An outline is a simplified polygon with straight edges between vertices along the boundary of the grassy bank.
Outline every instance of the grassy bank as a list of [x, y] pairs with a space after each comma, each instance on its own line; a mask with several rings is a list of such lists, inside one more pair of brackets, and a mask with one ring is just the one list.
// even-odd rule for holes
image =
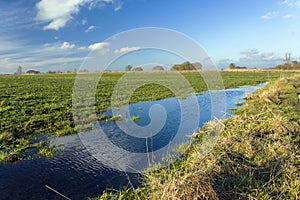
[[105, 192], [99, 199], [103, 200], [110, 199], [267, 199], [300, 199], [300, 152], [299, 148], [300, 140], [299, 134], [300, 128], [300, 105], [297, 95], [300, 91], [300, 76], [295, 76], [291, 78], [283, 78], [271, 83], [267, 87], [256, 92], [253, 96], [248, 98], [243, 109], [237, 111], [237, 115], [222, 122], [224, 128], [216, 144], [206, 157], [202, 158], [198, 155], [203, 145], [203, 138], [215, 133], [215, 122], [208, 123], [201, 132], [195, 134], [195, 141], [183, 159], [168, 167], [154, 172], [145, 173], [144, 187], [136, 189], [130, 189], [117, 193]]
[[[6, 75], [0, 76], [0, 161], [17, 161], [15, 160], [26, 158], [25, 153], [28, 149], [37, 148], [41, 149], [38, 154], [44, 156], [53, 155], [53, 146], [46, 143], [41, 143], [37, 139], [37, 135], [58, 136], [73, 134], [77, 132], [74, 124], [72, 110], [72, 92], [76, 76], [73, 74], [56, 74], [54, 75]], [[293, 74], [292, 72], [252, 71], [247, 72], [220, 72], [224, 83], [225, 88], [232, 88], [244, 85], [253, 85], [278, 78], [284, 76], [289, 76]], [[95, 96], [96, 100], [95, 104], [97, 114], [101, 117], [101, 113], [110, 109], [111, 101], [111, 97], [115, 85], [125, 73], [105, 73], [99, 82]], [[137, 89], [130, 98], [131, 103], [142, 101], [149, 101], [161, 99], [175, 96], [168, 88], [155, 84], [148, 84]], [[207, 91], [206, 85], [198, 72], [191, 73], [182, 73], [185, 78], [192, 86], [195, 92]], [[139, 80], [150, 76], [155, 80], [169, 80], [176, 85], [178, 81], [173, 73], [138, 73], [132, 75], [134, 79]], [[86, 74], [87, 81], [92, 78], [99, 75], [95, 74]], [[185, 88], [178, 87], [183, 91], [189, 91]]]

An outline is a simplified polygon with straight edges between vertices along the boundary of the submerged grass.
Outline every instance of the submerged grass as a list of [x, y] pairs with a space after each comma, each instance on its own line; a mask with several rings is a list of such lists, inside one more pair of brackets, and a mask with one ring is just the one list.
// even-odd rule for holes
[[205, 138], [214, 132], [217, 122], [208, 123], [202, 130], [195, 134], [195, 141], [183, 158], [168, 167], [144, 174], [144, 186], [137, 189], [129, 189], [118, 193], [106, 192], [98, 199], [104, 200], [113, 199], [233, 199], [300, 199], [300, 152], [299, 148], [300, 140], [299, 134], [300, 130], [300, 104], [297, 95], [300, 91], [300, 75], [289, 78], [283, 78], [270, 84], [265, 88], [259, 90], [245, 102], [244, 108], [236, 111], [237, 115], [222, 122], [224, 126], [218, 141], [211, 151], [204, 157], [199, 154], [203, 149]]

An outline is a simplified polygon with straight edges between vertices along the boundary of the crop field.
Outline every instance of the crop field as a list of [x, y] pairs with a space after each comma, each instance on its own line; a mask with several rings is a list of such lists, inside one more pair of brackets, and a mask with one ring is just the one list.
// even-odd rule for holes
[[[53, 155], [53, 147], [46, 142], [40, 141], [37, 138], [42, 135], [47, 136], [59, 136], [71, 134], [76, 134], [76, 129], [73, 121], [72, 106], [72, 95], [76, 74], [43, 74], [41, 75], [0, 75], [0, 161], [15, 161], [19, 159], [27, 158], [25, 152], [29, 149], [39, 149], [37, 155], [44, 156], [49, 156]], [[220, 72], [222, 77], [225, 88], [232, 88], [244, 85], [255, 85], [267, 81], [271, 81], [280, 77], [293, 75], [296, 73], [290, 72], [255, 71], [249, 72], [225, 72]], [[95, 95], [96, 99], [95, 106], [98, 115], [110, 109], [111, 103], [111, 96], [116, 85], [124, 73], [104, 73], [100, 80]], [[145, 101], [151, 101], [175, 96], [171, 90], [158, 84], [147, 84], [138, 88], [133, 94], [130, 99], [130, 103]], [[190, 72], [188, 73], [183, 73], [184, 78], [189, 81], [195, 92], [202, 92], [207, 90], [206, 85], [198, 72]], [[150, 76], [156, 79], [169, 80], [172, 85], [179, 84], [174, 77], [173, 73], [138, 73], [130, 75], [138, 81]], [[85, 74], [88, 79], [98, 74]], [[177, 85], [183, 91], [187, 90], [183, 86]]]

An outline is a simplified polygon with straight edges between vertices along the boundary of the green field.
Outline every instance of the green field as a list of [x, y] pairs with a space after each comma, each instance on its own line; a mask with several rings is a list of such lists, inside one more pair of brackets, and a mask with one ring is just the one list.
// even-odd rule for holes
[[[72, 74], [56, 74], [54, 75], [0, 75], [0, 116], [1, 120], [0, 125], [0, 161], [12, 161], [25, 158], [24, 152], [31, 148], [40, 148], [39, 155], [45, 156], [52, 155], [52, 149], [54, 148], [45, 142], [36, 141], [36, 135], [59, 136], [77, 133], [73, 122], [72, 105], [72, 95], [74, 83], [76, 75]], [[220, 72], [224, 83], [225, 88], [232, 88], [244, 85], [255, 85], [263, 82], [273, 80], [285, 76], [289, 76], [295, 74], [290, 72], [270, 72], [272, 71], [260, 72]], [[101, 78], [97, 87], [95, 104], [97, 114], [101, 116], [101, 113], [110, 109], [111, 103], [110, 98], [116, 84], [124, 74], [122, 73], [105, 73]], [[130, 102], [149, 101], [161, 99], [176, 96], [169, 89], [158, 84], [147, 84], [137, 89], [131, 97]], [[132, 78], [138, 80], [144, 79], [150, 76], [154, 79], [161, 80], [168, 80], [173, 86], [177, 84], [180, 91], [188, 91], [178, 83], [173, 73], [137, 73], [131, 75]], [[194, 72], [192, 73], [183, 73], [183, 75], [190, 83], [193, 87], [195, 92], [207, 91], [206, 85], [199, 73]], [[98, 75], [96, 74], [85, 74], [87, 80]]]

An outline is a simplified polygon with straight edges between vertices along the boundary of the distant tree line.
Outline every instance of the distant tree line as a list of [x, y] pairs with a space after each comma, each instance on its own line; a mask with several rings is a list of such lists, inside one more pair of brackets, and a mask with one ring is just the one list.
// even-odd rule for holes
[[26, 71], [26, 74], [41, 74], [41, 72], [36, 70], [30, 70]]
[[[76, 67], [75, 69], [74, 67], [74, 71], [68, 70], [69, 71], [54, 70], [50, 70], [46, 72], [42, 72], [37, 70], [30, 69], [24, 72], [23, 71], [21, 66], [19, 66], [18, 65], [17, 70], [14, 74], [19, 74], [17, 75], [26, 74], [54, 74], [69, 73], [76, 73], [77, 71]], [[82, 69], [78, 72], [90, 72], [86, 69]]]
[[[202, 68], [202, 64], [198, 62], [191, 63], [187, 61], [180, 64], [176, 64], [172, 66], [170, 70], [173, 71], [179, 71], [196, 70], [201, 70]], [[130, 65], [128, 65], [125, 67], [125, 71], [143, 71], [143, 68], [141, 67], [134, 67]], [[164, 67], [157, 65], [159, 66], [154, 66], [152, 69], [152, 71], [165, 71]]]
[[290, 60], [292, 60], [291, 57], [291, 53], [286, 53], [284, 59], [285, 63], [284, 61], [284, 64], [280, 64], [275, 67], [275, 69], [288, 70], [300, 70], [300, 63], [297, 61], [296, 60], [292, 61]]
[[229, 65], [229, 69], [247, 69], [247, 67], [236, 66], [234, 63], [230, 63]]
[[125, 71], [131, 71], [133, 68], [133, 66], [129, 65], [128, 65], [125, 67]]
[[300, 70], [300, 63], [297, 61], [293, 61], [290, 63], [286, 63], [277, 65], [275, 68], [275, 69], [290, 70]]
[[136, 67], [131, 70], [133, 71], [143, 71], [143, 68], [141, 67]]
[[154, 66], [152, 69], [152, 71], [164, 71], [164, 68], [161, 66]]
[[176, 64], [172, 66], [171, 70], [181, 71], [194, 70], [201, 70], [202, 68], [202, 64], [198, 62], [192, 63], [191, 63], [187, 61], [185, 62], [184, 62], [181, 64]]
[[128, 65], [125, 67], [125, 71], [143, 71], [143, 68], [141, 67], [135, 67], [135, 69], [132, 65]]

